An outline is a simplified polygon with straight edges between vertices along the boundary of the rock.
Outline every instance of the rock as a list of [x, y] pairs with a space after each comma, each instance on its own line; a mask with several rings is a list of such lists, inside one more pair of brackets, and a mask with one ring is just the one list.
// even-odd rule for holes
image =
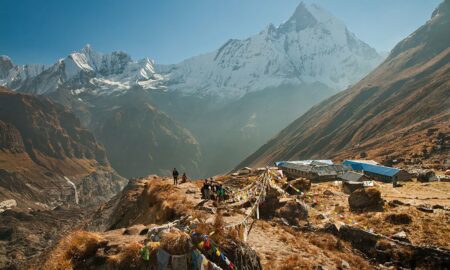
[[331, 196], [336, 195], [331, 191], [329, 190], [325, 190], [324, 193], [324, 195]]
[[188, 188], [186, 191], [186, 194], [195, 194], [196, 192], [196, 190], [192, 188]]
[[431, 208], [436, 209], [444, 209], [444, 206], [440, 205], [433, 205], [433, 207]]
[[365, 189], [359, 189], [355, 191], [350, 195], [348, 199], [350, 210], [354, 211], [371, 210], [377, 211], [378, 210], [382, 210], [384, 205], [384, 201], [381, 197], [380, 191], [375, 188], [369, 188]]
[[424, 172], [418, 174], [417, 180], [421, 182], [427, 182], [436, 181], [438, 180], [434, 171], [428, 171]]
[[416, 210], [417, 209], [420, 211], [428, 213], [433, 213], [434, 211], [432, 207], [428, 205], [423, 204], [421, 205], [416, 206]]
[[282, 218], [286, 219], [291, 225], [298, 225], [299, 220], [306, 220], [308, 217], [308, 210], [306, 205], [302, 203], [295, 201], [289, 201], [291, 202], [287, 202], [284, 206], [277, 210], [277, 215]]
[[406, 233], [403, 231], [401, 231], [397, 233], [392, 236], [392, 238], [400, 241], [410, 243], [410, 241], [407, 237]]
[[343, 260], [342, 260], [341, 264], [341, 268], [344, 269], [350, 269], [350, 265], [347, 261]]
[[395, 214], [390, 214], [384, 219], [392, 224], [398, 225], [405, 224], [410, 224], [412, 221], [412, 217], [409, 215], [405, 213], [401, 213], [399, 214], [393, 213]]
[[148, 232], [148, 228], [145, 226], [141, 224], [137, 224], [139, 225], [135, 225], [128, 228], [122, 233], [125, 235], [140, 235], [143, 230], [147, 229], [147, 233]]
[[11, 209], [12, 207], [16, 207], [17, 205], [17, 204], [16, 200], [12, 199], [8, 199], [10, 200], [7, 200], [0, 202], [0, 209], [4, 209], [3, 210], [7, 209]]
[[392, 207], [403, 206], [408, 206], [411, 204], [405, 203], [402, 202], [402, 201], [395, 199], [393, 200], [388, 202], [388, 205]]

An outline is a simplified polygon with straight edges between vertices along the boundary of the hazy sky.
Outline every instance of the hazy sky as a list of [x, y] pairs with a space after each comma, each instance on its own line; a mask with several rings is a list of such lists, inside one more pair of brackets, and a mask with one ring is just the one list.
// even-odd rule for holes
[[[277, 25], [288, 19], [301, 0], [41, 0], [0, 0], [0, 54], [10, 55], [15, 63], [51, 63], [73, 51], [80, 49], [87, 43], [91, 44], [95, 50], [106, 52], [121, 50], [129, 53], [135, 58], [150, 57], [160, 63], [176, 63], [186, 58], [216, 49], [230, 38], [245, 38], [262, 30], [270, 23]], [[430, 18], [432, 12], [441, 1], [437, 0], [306, 0], [305, 3], [317, 3], [345, 22], [350, 31], [379, 51], [388, 51], [399, 41], [423, 24]]]

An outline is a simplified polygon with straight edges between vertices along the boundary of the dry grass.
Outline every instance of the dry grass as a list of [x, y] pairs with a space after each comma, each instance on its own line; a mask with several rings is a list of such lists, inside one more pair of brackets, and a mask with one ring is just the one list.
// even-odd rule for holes
[[162, 235], [160, 243], [160, 246], [169, 253], [173, 255], [182, 255], [188, 253], [191, 249], [192, 248], [192, 244], [191, 239], [189, 235], [181, 231], [177, 230], [170, 230]]
[[277, 266], [279, 267], [275, 269], [286, 270], [292, 270], [309, 269], [313, 269], [315, 265], [311, 260], [307, 259], [302, 256], [296, 255], [289, 255], [291, 256], [287, 257], [283, 265]]
[[140, 255], [140, 250], [143, 246], [141, 244], [137, 243], [131, 243], [127, 245], [117, 254], [112, 256], [108, 257], [108, 266], [114, 269], [123, 269], [136, 268], [140, 266], [143, 262]]
[[179, 192], [178, 188], [173, 186], [169, 182], [160, 180], [154, 179], [150, 181], [153, 183], [147, 187], [146, 193], [149, 199], [149, 203], [156, 222], [165, 222], [171, 220], [185, 214], [189, 213], [193, 208], [192, 203], [188, 201], [185, 195]]
[[[403, 202], [412, 204], [411, 206], [405, 205], [400, 205], [393, 207], [388, 204], [385, 205], [384, 212], [354, 212], [350, 211], [347, 201], [348, 196], [339, 191], [340, 186], [336, 186], [331, 183], [313, 184], [311, 193], [314, 193], [320, 205], [312, 209], [313, 216], [322, 213], [329, 215], [331, 222], [341, 222], [367, 230], [371, 229], [375, 232], [385, 235], [389, 237], [400, 231], [405, 231], [409, 240], [416, 245], [432, 245], [446, 248], [450, 248], [450, 237], [448, 233], [449, 230], [450, 218], [444, 210], [435, 210], [434, 213], [425, 213], [416, 209], [414, 205], [430, 202], [424, 198], [440, 197], [433, 202], [446, 206], [448, 205], [448, 200], [445, 194], [449, 191], [450, 183], [431, 182], [427, 187], [419, 183], [411, 182], [405, 183], [403, 187], [394, 189], [391, 184], [384, 184], [376, 182], [375, 184], [382, 193], [383, 198], [388, 197], [390, 200], [397, 199]], [[396, 224], [395, 220], [392, 224], [390, 215], [401, 217], [407, 215], [411, 217], [411, 223]], [[330, 197], [322, 196], [323, 192], [328, 189], [333, 191], [336, 195]], [[318, 219], [311, 219], [314, 225], [323, 224], [324, 220]]]
[[79, 264], [86, 258], [94, 255], [97, 250], [101, 244], [101, 238], [98, 234], [90, 232], [82, 231], [75, 231], [70, 234], [66, 237], [61, 240], [57, 245], [54, 250], [51, 251], [45, 263], [44, 264], [43, 269], [53, 270], [66, 269], [76, 269]]

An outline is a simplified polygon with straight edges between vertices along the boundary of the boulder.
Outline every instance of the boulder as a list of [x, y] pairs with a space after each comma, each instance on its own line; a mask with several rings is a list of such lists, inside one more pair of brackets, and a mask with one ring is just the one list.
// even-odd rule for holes
[[386, 221], [392, 224], [398, 225], [405, 224], [410, 224], [412, 221], [412, 217], [409, 215], [405, 213], [398, 213], [400, 214], [392, 213], [394, 214], [389, 214], [385, 219]]
[[306, 205], [300, 202], [296, 201], [289, 201], [282, 207], [277, 210], [277, 214], [280, 218], [284, 218], [285, 219], [292, 225], [298, 225], [300, 219], [301, 220], [307, 220], [308, 216], [308, 210]]
[[417, 209], [420, 211], [428, 213], [432, 213], [434, 212], [433, 208], [429, 205], [425, 204], [421, 204], [421, 205], [416, 206], [416, 210]]
[[17, 206], [17, 204], [16, 200], [12, 199], [8, 199], [10, 200], [7, 200], [0, 202], [0, 209], [10, 209]]
[[197, 191], [196, 190], [192, 188], [188, 188], [186, 191], [186, 194], [195, 194]]
[[148, 232], [148, 228], [142, 224], [138, 224], [127, 228], [125, 230], [123, 233], [125, 235], [141, 235], [141, 232], [145, 230], [146, 228]]
[[410, 243], [410, 241], [407, 237], [406, 233], [403, 231], [401, 231], [397, 233], [392, 236], [393, 239], [398, 240], [404, 242]]
[[348, 199], [350, 210], [355, 211], [375, 211], [382, 210], [384, 205], [384, 201], [381, 197], [380, 191], [375, 188], [369, 188], [365, 189], [358, 189], [352, 193], [350, 195]]
[[427, 182], [436, 181], [438, 180], [436, 175], [434, 171], [426, 171], [418, 174], [417, 179], [418, 181], [423, 182]]

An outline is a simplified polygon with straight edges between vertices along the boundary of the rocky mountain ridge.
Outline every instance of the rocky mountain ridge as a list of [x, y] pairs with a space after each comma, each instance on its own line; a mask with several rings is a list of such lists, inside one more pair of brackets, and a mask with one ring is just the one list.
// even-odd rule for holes
[[51, 208], [61, 204], [76, 204], [74, 191], [72, 183], [76, 186], [80, 205], [90, 205], [107, 200], [122, 188], [126, 181], [116, 173], [110, 166], [103, 147], [98, 143], [90, 132], [81, 126], [79, 121], [70, 111], [46, 98], [16, 93], [4, 88], [0, 88], [0, 199], [15, 199], [20, 209], [35, 208]]

